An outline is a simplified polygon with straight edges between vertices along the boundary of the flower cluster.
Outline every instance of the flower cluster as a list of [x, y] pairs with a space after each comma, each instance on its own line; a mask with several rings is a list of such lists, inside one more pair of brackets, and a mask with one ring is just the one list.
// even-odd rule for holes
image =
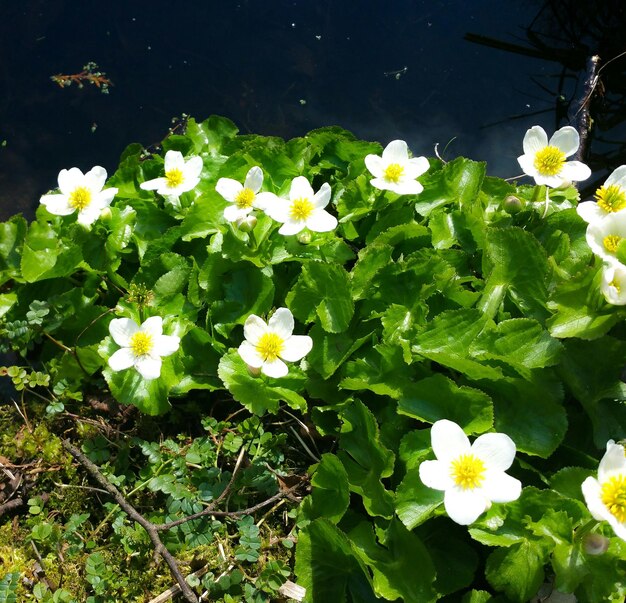
[[626, 165], [622, 165], [613, 171], [602, 186], [596, 192], [594, 201], [587, 201], [579, 204], [576, 211], [588, 224], [586, 234], [586, 240], [593, 253], [601, 259], [604, 263], [602, 276], [601, 289], [607, 301], [615, 305], [626, 305], [626, 266], [618, 258], [621, 242], [626, 236], [626, 178]]

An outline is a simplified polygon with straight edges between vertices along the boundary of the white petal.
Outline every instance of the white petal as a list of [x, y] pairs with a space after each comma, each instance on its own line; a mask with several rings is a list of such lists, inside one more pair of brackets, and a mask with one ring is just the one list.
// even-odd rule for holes
[[267, 332], [268, 328], [267, 324], [258, 316], [253, 314], [247, 318], [244, 324], [244, 338], [254, 346], [256, 345], [263, 334]]
[[330, 200], [331, 196], [331, 188], [328, 183], [324, 183], [320, 188], [311, 201], [315, 209], [316, 208], [323, 208], [327, 206]]
[[598, 470], [598, 479], [602, 484], [609, 479], [612, 475], [626, 473], [626, 459], [623, 446], [610, 442], [607, 445], [607, 450], [600, 462]]
[[534, 165], [534, 155], [526, 154], [517, 158], [519, 164], [525, 174], [530, 176], [534, 178], [537, 176], [538, 172]]
[[260, 209], [267, 212], [267, 208], [274, 204], [278, 197], [274, 193], [268, 192], [261, 192], [256, 195], [252, 205], [256, 208]]
[[336, 218], [321, 208], [320, 210], [315, 211], [306, 219], [305, 223], [306, 227], [315, 232], [327, 232], [332, 230], [337, 227], [338, 222]]
[[430, 165], [428, 159], [422, 156], [418, 157], [409, 159], [405, 167], [404, 175], [406, 179], [411, 179], [413, 180], [418, 177], [424, 173], [429, 169]]
[[393, 184], [388, 181], [382, 177], [378, 177], [370, 180], [370, 184], [376, 188], [380, 190], [392, 190]]
[[294, 320], [291, 311], [287, 308], [278, 308], [276, 311], [268, 321], [268, 330], [274, 332], [284, 340], [292, 336], [294, 325]]
[[139, 330], [139, 326], [131, 319], [127, 318], [115, 318], [109, 324], [109, 332], [116, 343], [121, 346], [124, 347], [128, 346], [130, 342], [130, 338]]
[[225, 219], [229, 222], [235, 222], [235, 221], [246, 217], [252, 211], [252, 207], [245, 208], [241, 208], [233, 204], [226, 207], [223, 213]]
[[534, 176], [536, 184], [541, 185], [545, 185], [549, 187], [556, 188], [562, 185], [569, 180], [563, 176], [563, 169], [559, 175], [550, 176], [542, 175], [538, 173]]
[[449, 467], [440, 461], [427, 460], [422, 462], [419, 467], [419, 473], [421, 481], [430, 488], [438, 490], [448, 490], [454, 486], [454, 482], [449, 472]]
[[452, 520], [461, 525], [468, 525], [472, 523], [488, 508], [489, 502], [479, 491], [473, 490], [464, 490], [457, 487], [446, 490], [444, 497], [444, 504], [447, 514]]
[[277, 196], [273, 202], [267, 204], [264, 209], [265, 213], [275, 220], [283, 223], [290, 219], [290, 210], [291, 206], [290, 202]]
[[613, 171], [605, 181], [605, 186], [617, 185], [621, 188], [626, 189], [626, 165], [621, 165]]
[[280, 355], [281, 359], [291, 362], [299, 361], [311, 351], [313, 343], [312, 338], [308, 336], [293, 335], [285, 340]]
[[179, 336], [175, 336], [159, 335], [161, 336], [155, 337], [154, 346], [150, 354], [161, 356], [168, 356], [179, 350], [180, 340]]
[[173, 169], [177, 169], [183, 172], [185, 163], [182, 153], [178, 151], [170, 150], [166, 153], [164, 160], [164, 169], [166, 173]]
[[585, 164], [578, 161], [569, 161], [564, 164], [559, 175], [565, 180], [570, 181], [575, 181], [577, 182], [587, 180], [591, 175], [591, 169]]
[[599, 521], [607, 520], [610, 515], [611, 515], [601, 499], [601, 487], [598, 481], [594, 478], [590, 476], [585, 479], [581, 486], [581, 489], [587, 506], [592, 516]]
[[576, 209], [578, 214], [582, 219], [588, 223], [592, 223], [597, 221], [601, 219], [608, 214], [594, 201], [586, 201], [579, 204]]
[[84, 185], [84, 176], [81, 170], [77, 168], [71, 168], [70, 170], [62, 169], [58, 176], [58, 182], [61, 192], [68, 195], [72, 193], [76, 188]]
[[192, 156], [185, 162], [183, 170], [182, 169], [185, 179], [200, 179], [200, 175], [202, 171], [203, 167], [203, 161], [202, 157], [198, 156]]
[[418, 194], [423, 191], [423, 187], [420, 183], [415, 180], [402, 180], [397, 183], [390, 183], [389, 190], [401, 195], [410, 194]]
[[308, 180], [303, 176], [298, 176], [292, 180], [289, 195], [289, 199], [292, 201], [296, 199], [305, 198], [311, 198], [314, 196], [314, 192]]
[[278, 231], [279, 234], [287, 236], [296, 234], [300, 232], [304, 229], [306, 225], [305, 221], [299, 220], [295, 221], [290, 219], [287, 219]]
[[438, 460], [448, 463], [461, 455], [470, 452], [470, 446], [469, 440], [459, 425], [447, 419], [443, 419], [434, 423], [431, 429], [431, 444], [434, 452]]
[[249, 189], [256, 193], [259, 191], [263, 183], [263, 172], [261, 168], [257, 166], [253, 166], [248, 172], [246, 176], [244, 186]]
[[135, 360], [135, 368], [145, 380], [152, 380], [158, 378], [160, 374], [162, 363], [161, 359], [158, 357], [154, 357], [149, 355], [145, 355]]
[[372, 154], [370, 154], [365, 157], [365, 164], [370, 173], [377, 178], [382, 178], [384, 170], [384, 163], [382, 157]]
[[579, 135], [576, 129], [570, 126], [566, 126], [561, 128], [550, 137], [549, 145], [557, 147], [568, 157], [574, 154], [578, 149], [579, 145]]
[[403, 165], [408, 161], [408, 150], [407, 143], [403, 140], [394, 140], [387, 145], [383, 151], [382, 156], [383, 162], [386, 166], [391, 163], [397, 163]]
[[540, 126], [534, 126], [527, 131], [523, 140], [523, 146], [524, 154], [533, 156], [541, 149], [548, 145], [548, 138], [544, 129]]
[[168, 194], [172, 195], [172, 191], [174, 191], [178, 194], [183, 194], [181, 193], [187, 192], [195, 188], [200, 181], [200, 179], [198, 176], [186, 175], [183, 177], [183, 181], [178, 187], [168, 187]]
[[516, 447], [514, 442], [508, 435], [501, 433], [488, 433], [479, 436], [474, 442], [471, 447], [471, 452], [480, 458], [484, 462], [487, 469], [490, 470], [505, 471], [510, 467], [514, 459], [516, 451]]
[[265, 362], [261, 368], [261, 371], [266, 375], [273, 378], [280, 378], [286, 376], [288, 373], [288, 368], [286, 364], [278, 358], [271, 362]]
[[[626, 305], [626, 267], [620, 264], [616, 264], [612, 266], [605, 265], [602, 274], [601, 290], [608, 303], [615, 305]], [[616, 280], [617, 287], [614, 285]]]
[[130, 368], [135, 363], [135, 357], [130, 348], [125, 347], [118, 350], [109, 358], [108, 363], [111, 369], [116, 372]]
[[156, 338], [162, 335], [162, 318], [159, 316], [153, 316], [145, 320], [140, 327], [140, 331], [150, 335], [154, 338]]
[[101, 212], [101, 208], [99, 206], [92, 203], [86, 208], [78, 213], [77, 218], [77, 222], [85, 226], [89, 226], [99, 218]]
[[154, 179], [140, 183], [140, 188], [143, 190], [158, 190], [163, 188], [167, 186], [167, 179], [163, 177], [159, 177]]
[[76, 210], [69, 205], [69, 197], [64, 194], [51, 194], [42, 196], [40, 200], [41, 204], [45, 206], [49, 213], [56, 215], [64, 216], [72, 213]]
[[98, 205], [101, 209], [110, 205], [115, 196], [118, 192], [119, 189], [115, 187], [111, 187], [103, 190], [94, 197], [93, 203]]
[[85, 174], [84, 179], [86, 186], [91, 190], [92, 194], [96, 194], [102, 190], [106, 181], [107, 175], [106, 169], [100, 166], [95, 166]]
[[259, 368], [263, 365], [264, 361], [263, 357], [259, 354], [256, 347], [246, 340], [238, 347], [238, 352], [241, 357], [246, 364], [254, 368]]
[[493, 502], [502, 503], [510, 502], [518, 499], [521, 493], [521, 482], [501, 471], [490, 472], [486, 475], [485, 482], [482, 487], [482, 491], [487, 498]]
[[229, 178], [220, 178], [216, 184], [215, 189], [223, 198], [232, 203], [234, 203], [237, 196], [243, 189], [243, 185], [239, 182], [233, 179]]

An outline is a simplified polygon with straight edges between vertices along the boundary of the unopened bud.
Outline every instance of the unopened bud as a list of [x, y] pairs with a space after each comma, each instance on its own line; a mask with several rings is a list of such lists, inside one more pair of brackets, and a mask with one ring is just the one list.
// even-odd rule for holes
[[595, 556], [604, 554], [607, 550], [610, 542], [608, 538], [596, 533], [589, 533], [583, 537], [583, 546], [586, 554]]
[[107, 222], [111, 220], [112, 218], [112, 213], [110, 207], [107, 206], [101, 210], [100, 217], [100, 219]]
[[246, 365], [248, 373], [251, 377], [259, 377], [261, 373], [261, 368], [259, 367], [260, 368], [253, 367], [249, 365]]
[[308, 245], [311, 241], [311, 235], [310, 231], [306, 230], [302, 230], [297, 236], [297, 239], [300, 243], [304, 245]]
[[238, 219], [234, 222], [236, 227], [243, 232], [251, 232], [257, 224], [257, 218], [253, 215], [249, 215]]
[[518, 196], [510, 195], [505, 198], [504, 203], [504, 209], [508, 214], [512, 215], [520, 212], [524, 207], [524, 203]]

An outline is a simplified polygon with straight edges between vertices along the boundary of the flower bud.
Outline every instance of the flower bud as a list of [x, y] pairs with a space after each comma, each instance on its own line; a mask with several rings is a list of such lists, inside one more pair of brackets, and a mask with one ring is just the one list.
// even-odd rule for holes
[[256, 368], [249, 365], [246, 365], [248, 373], [251, 377], [255, 377], [256, 378], [260, 376], [261, 372], [261, 368]]
[[505, 198], [503, 206], [505, 211], [509, 214], [513, 215], [520, 212], [524, 207], [524, 203], [518, 196], [510, 195]]
[[300, 243], [304, 245], [308, 245], [311, 241], [311, 235], [310, 231], [306, 230], [302, 230], [297, 236], [297, 239]]
[[586, 554], [595, 556], [604, 554], [607, 550], [610, 542], [608, 538], [596, 533], [587, 533], [583, 539], [583, 547]]
[[238, 218], [235, 222], [236, 227], [243, 232], [251, 232], [257, 224], [257, 218], [253, 215], [249, 215], [241, 218]]
[[112, 213], [110, 207], [107, 206], [101, 210], [100, 217], [101, 220], [108, 222], [112, 219]]

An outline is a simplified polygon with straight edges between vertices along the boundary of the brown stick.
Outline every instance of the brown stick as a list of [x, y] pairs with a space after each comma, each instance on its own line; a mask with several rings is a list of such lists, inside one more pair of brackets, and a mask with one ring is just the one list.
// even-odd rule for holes
[[115, 486], [109, 482], [96, 465], [89, 460], [86, 456], [71, 444], [68, 440], [63, 440], [63, 446], [68, 451], [115, 500], [120, 507], [127, 513], [129, 517], [142, 526], [149, 536], [157, 553], [166, 561], [174, 578], [178, 583], [185, 599], [191, 603], [198, 603], [198, 599], [187, 583], [175, 559], [163, 544], [153, 523], [146, 519], [131, 505], [126, 500]]
[[25, 501], [20, 497], [18, 497], [0, 505], [0, 516], [22, 506]]
[[600, 58], [598, 55], [592, 55], [587, 62], [587, 76], [584, 83], [583, 94], [580, 101], [577, 104], [578, 107], [575, 116], [575, 127], [579, 134], [580, 142], [578, 150], [574, 158], [579, 161], [584, 161], [587, 157], [590, 138], [590, 133], [592, 125], [592, 121], [589, 110], [592, 99], [596, 91], [599, 78], [598, 69]]

